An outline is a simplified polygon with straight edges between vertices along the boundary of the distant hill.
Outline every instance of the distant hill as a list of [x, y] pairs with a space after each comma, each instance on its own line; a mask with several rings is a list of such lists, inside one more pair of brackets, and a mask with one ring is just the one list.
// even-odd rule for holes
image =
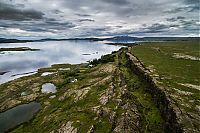
[[33, 42], [33, 40], [24, 40], [12, 39], [0, 38], [0, 43], [22, 43], [29, 42]]
[[182, 41], [195, 40], [199, 40], [200, 38], [198, 37], [142, 37], [142, 38], [127, 36], [114, 36], [116, 37], [108, 38], [104, 38], [103, 40], [111, 41], [116, 42], [129, 42], [133, 41], [131, 42], [136, 41]]
[[141, 37], [143, 38], [128, 36], [114, 36], [116, 37], [104, 38], [76, 38], [60, 39], [55, 39], [49, 38], [37, 40], [24, 40], [12, 39], [0, 38], [0, 43], [20, 43], [33, 42], [37, 42], [54, 41], [61, 41], [76, 40], [80, 40], [97, 41], [109, 41], [119, 43], [133, 42], [138, 41], [183, 41], [196, 40], [200, 40], [200, 38], [198, 37]]

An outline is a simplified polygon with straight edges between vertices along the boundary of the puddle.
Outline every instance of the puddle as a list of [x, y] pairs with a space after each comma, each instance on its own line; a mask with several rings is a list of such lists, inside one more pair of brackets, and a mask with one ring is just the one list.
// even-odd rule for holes
[[21, 93], [21, 96], [25, 96], [30, 95], [28, 94], [30, 93], [25, 91]]
[[57, 92], [56, 87], [54, 84], [50, 83], [46, 83], [42, 85], [42, 90], [41, 88], [42, 93], [56, 93]]
[[57, 69], [62, 71], [63, 70], [72, 70], [69, 68], [61, 68]]
[[41, 74], [41, 76], [45, 76], [50, 75], [56, 73], [54, 72], [45, 72]]
[[41, 107], [40, 103], [32, 102], [28, 104], [25, 104], [19, 105], [9, 110], [2, 113], [0, 113], [0, 133], [3, 133], [19, 125], [32, 119], [35, 114], [41, 109]]

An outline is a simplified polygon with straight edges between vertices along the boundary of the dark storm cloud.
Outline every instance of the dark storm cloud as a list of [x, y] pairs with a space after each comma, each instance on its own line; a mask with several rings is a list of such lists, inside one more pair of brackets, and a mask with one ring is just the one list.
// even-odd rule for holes
[[169, 18], [165, 19], [170, 22], [174, 22], [185, 19], [186, 18], [182, 16], [178, 16], [178, 17]]
[[[37, 30], [39, 31], [40, 29], [40, 31], [53, 32], [61, 31], [66, 30], [70, 30], [68, 29], [72, 28], [76, 26], [70, 23], [57, 23], [56, 25], [56, 23], [49, 25], [48, 23], [44, 23], [42, 24], [36, 24], [37, 28], [38, 26]], [[36, 28], [33, 28], [29, 26], [30, 29], [27, 31], [35, 31]], [[26, 30], [25, 28], [24, 30]]]
[[95, 20], [91, 19], [80, 19], [77, 21], [82, 22], [95, 22]]
[[172, 13], [172, 14], [184, 11], [185, 9], [186, 8], [178, 7], [177, 8], [166, 10], [168, 11], [164, 11], [164, 13]]
[[86, 14], [74, 14], [80, 17], [90, 17], [92, 15]]
[[126, 0], [101, 0], [107, 3], [118, 5], [126, 5], [130, 4], [130, 2]]
[[183, 26], [187, 27], [188, 26], [197, 26], [198, 24], [196, 23], [200, 21], [198, 20], [181, 20], [180, 22]]
[[161, 31], [165, 29], [169, 28], [169, 26], [163, 24], [155, 23], [156, 24], [152, 24], [152, 25], [145, 28], [146, 30], [147, 28], [148, 32], [156, 32]]
[[199, 5], [194, 5], [189, 7], [189, 12], [198, 12], [200, 8], [199, 9]]
[[42, 19], [44, 14], [41, 12], [34, 10], [29, 9], [29, 10], [18, 9], [11, 5], [0, 2], [0, 19], [5, 20], [14, 20], [18, 21], [29, 20], [38, 19]]
[[166, 32], [166, 33], [172, 28], [179, 28], [180, 25], [176, 24], [171, 24], [169, 25], [165, 24], [167, 25], [163, 24], [156, 23], [148, 26], [144, 25], [146, 27], [142, 28], [138, 29], [140, 30], [133, 32], [128, 33], [130, 34], [134, 34], [132, 33], [136, 34], [149, 33], [147, 34], [154, 33], [161, 33]]
[[183, 3], [182, 7], [176, 6], [178, 7], [165, 11], [167, 13], [173, 13], [184, 12], [182, 11], [187, 12], [199, 12], [200, 8], [199, 9], [200, 1], [198, 0], [184, 0]]
[[52, 11], [52, 12], [56, 14], [58, 14], [63, 13], [63, 12], [57, 9]]
[[[120, 17], [127, 17], [136, 14], [144, 14], [144, 15], [148, 13], [147, 10], [153, 10], [153, 8], [160, 7], [156, 4], [152, 4], [154, 3], [146, 2], [149, 4], [144, 4], [143, 8], [142, 6], [141, 8], [140, 5], [135, 4], [138, 2], [132, 2], [128, 0], [72, 0], [74, 1], [70, 0], [66, 1], [62, 1], [62, 6], [65, 6], [63, 7], [68, 8], [77, 12], [79, 12], [76, 14], [82, 17], [89, 17], [84, 15], [87, 9], [89, 12], [90, 10], [89, 15], [93, 14], [94, 15], [98, 13], [105, 13], [114, 15]], [[85, 14], [88, 15], [88, 12]]]
[[177, 19], [184, 19], [186, 18], [182, 16], [178, 16]]
[[174, 18], [167, 18], [166, 20], [170, 22], [174, 22], [178, 20], [177, 19], [173, 17]]
[[119, 25], [114, 27], [118, 28], [122, 28], [124, 26]]
[[33, 21], [21, 21], [20, 23], [16, 22], [1, 21], [0, 27], [9, 28], [15, 28], [13, 29], [17, 28], [25, 31], [36, 32], [50, 32], [55, 33], [55, 32], [60, 30], [60, 31], [69, 29], [75, 27], [76, 25], [71, 22], [63, 22], [57, 21], [54, 19], [46, 19], [42, 21], [37, 21], [37, 23]]
[[189, 4], [192, 5], [190, 4], [195, 5], [199, 5], [200, 1], [199, 3], [199, 0], [185, 0], [183, 1], [187, 4]]
[[49, 20], [45, 21], [42, 25], [41, 23], [41, 26], [45, 26], [46, 24], [46, 26], [55, 27], [59, 27], [66, 28], [64, 27], [71, 28], [72, 28], [76, 26], [76, 25], [71, 22], [60, 22], [55, 20], [51, 21], [53, 20]]
[[192, 31], [194, 33], [199, 33], [199, 29], [200, 25], [198, 22], [200, 21], [198, 20], [183, 20], [179, 23], [181, 23], [181, 26], [182, 30], [186, 32], [187, 30], [187, 32], [191, 32]]

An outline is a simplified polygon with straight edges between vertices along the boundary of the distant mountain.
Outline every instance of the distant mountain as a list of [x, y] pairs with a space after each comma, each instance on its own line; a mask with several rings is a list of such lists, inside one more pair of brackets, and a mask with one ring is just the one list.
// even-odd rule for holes
[[141, 41], [141, 38], [134, 37], [128, 36], [114, 36], [116, 37], [106, 38], [104, 40], [115, 42], [126, 42], [137, 41]]
[[12, 39], [0, 38], [0, 43], [20, 43], [33, 42], [37, 42], [54, 41], [62, 41], [75, 40], [79, 40], [96, 41], [108, 41], [119, 43], [133, 42], [138, 41], [181, 41], [196, 40], [200, 40], [200, 38], [198, 37], [143, 37], [143, 38], [128, 36], [114, 36], [116, 37], [104, 38], [76, 38], [60, 39], [55, 39], [49, 38], [37, 40], [24, 40]]
[[0, 43], [20, 43], [33, 42], [35, 40], [24, 40], [12, 39], [0, 38]]
[[103, 40], [111, 41], [116, 42], [127, 42], [142, 41], [182, 41], [195, 40], [199, 40], [200, 38], [198, 37], [145, 37], [139, 38], [139, 37], [123, 36], [114, 36], [116, 37], [108, 38], [104, 38]]
[[102, 41], [102, 39], [96, 38], [76, 38], [62, 39], [54, 39], [50, 38], [35, 40], [24, 40], [12, 39], [0, 38], [0, 43], [19, 43], [34, 42], [39, 42], [54, 41], [62, 41], [77, 40], [81, 40], [96, 41]]

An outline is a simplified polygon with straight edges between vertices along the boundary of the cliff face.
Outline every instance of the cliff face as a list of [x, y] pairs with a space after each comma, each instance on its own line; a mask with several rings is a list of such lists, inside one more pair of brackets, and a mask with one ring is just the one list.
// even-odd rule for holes
[[148, 90], [151, 94], [153, 98], [154, 103], [156, 104], [159, 109], [164, 120], [164, 131], [166, 132], [181, 133], [182, 131], [182, 129], [181, 124], [180, 124], [176, 114], [179, 113], [181, 113], [174, 103], [170, 98], [170, 97], [165, 90], [165, 88], [161, 86], [155, 78], [150, 75], [150, 71], [144, 67], [144, 66], [135, 56], [131, 54], [127, 51], [126, 56], [128, 60], [129, 64], [129, 66], [133, 72], [137, 74], [148, 86]]
[[134, 73], [136, 73], [141, 79], [149, 84], [148, 90], [152, 94], [154, 101], [160, 109], [163, 117], [168, 124], [175, 125], [179, 124], [183, 132], [188, 133], [200, 133], [200, 86], [199, 77], [200, 73], [199, 68], [200, 63], [198, 59], [199, 57], [199, 41], [181, 41], [179, 42], [148, 42], [142, 43], [136, 47], [132, 47], [128, 48], [127, 59], [129, 59], [129, 65]]

